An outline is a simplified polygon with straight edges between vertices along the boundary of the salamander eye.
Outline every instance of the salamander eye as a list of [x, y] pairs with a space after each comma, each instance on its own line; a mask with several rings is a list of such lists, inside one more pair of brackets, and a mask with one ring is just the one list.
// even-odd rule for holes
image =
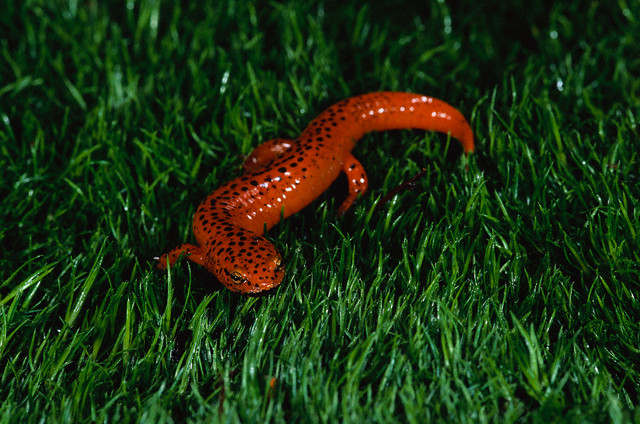
[[280, 256], [274, 256], [269, 259], [272, 269], [273, 269], [277, 272], [283, 269], [282, 260]]
[[246, 281], [246, 275], [244, 271], [240, 269], [234, 269], [229, 273], [229, 277], [237, 284], [240, 284]]

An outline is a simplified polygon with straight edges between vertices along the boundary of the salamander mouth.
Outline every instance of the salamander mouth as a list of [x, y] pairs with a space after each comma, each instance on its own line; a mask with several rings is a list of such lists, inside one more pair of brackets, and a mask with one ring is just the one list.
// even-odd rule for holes
[[251, 297], [256, 297], [267, 296], [272, 294], [276, 292], [282, 281], [284, 275], [283, 271], [279, 272], [280, 275], [276, 275], [275, 280], [270, 284], [254, 285], [248, 282], [243, 293], [244, 294]]
[[225, 284], [230, 290], [247, 294], [258, 294], [264, 292], [269, 292], [278, 287], [282, 282], [284, 275], [284, 267], [282, 264], [282, 258], [278, 255], [274, 255], [266, 260], [260, 268], [262, 272], [254, 274], [253, 275], [241, 266], [230, 268], [223, 268], [226, 283]]

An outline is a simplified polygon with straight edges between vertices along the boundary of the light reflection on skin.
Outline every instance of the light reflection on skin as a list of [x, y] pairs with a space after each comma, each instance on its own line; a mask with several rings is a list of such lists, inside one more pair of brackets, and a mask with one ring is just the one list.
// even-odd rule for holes
[[431, 113], [431, 114], [432, 117], [436, 117], [444, 119], [451, 120], [451, 116], [449, 114], [441, 112], [435, 112], [435, 111]]

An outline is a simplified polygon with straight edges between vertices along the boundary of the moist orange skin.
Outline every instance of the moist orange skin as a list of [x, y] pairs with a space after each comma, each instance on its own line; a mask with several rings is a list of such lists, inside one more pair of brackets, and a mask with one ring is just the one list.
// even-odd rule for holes
[[274, 245], [263, 237], [263, 233], [281, 220], [304, 208], [328, 188], [341, 172], [346, 172], [349, 187], [348, 195], [337, 212], [342, 213], [349, 209], [359, 194], [364, 193], [368, 185], [367, 177], [363, 167], [351, 153], [357, 141], [367, 132], [397, 129], [421, 129], [448, 133], [462, 144], [465, 153], [474, 152], [474, 142], [471, 128], [461, 113], [449, 104], [429, 96], [398, 92], [377, 92], [348, 98], [330, 107], [315, 118], [296, 140], [275, 139], [258, 146], [244, 162], [244, 174], [222, 185], [202, 201], [193, 217], [193, 230], [197, 244], [183, 244], [160, 257], [158, 267], [165, 270], [167, 262], [172, 266], [181, 255], [209, 270], [230, 290], [245, 293], [256, 293], [276, 287], [281, 283], [284, 273], [281, 257]]

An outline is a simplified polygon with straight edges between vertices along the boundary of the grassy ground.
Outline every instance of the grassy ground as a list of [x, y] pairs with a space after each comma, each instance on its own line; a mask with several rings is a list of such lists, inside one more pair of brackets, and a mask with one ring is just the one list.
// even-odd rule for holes
[[[607, 2], [459, 1], [418, 2], [260, 1], [23, 1], [4, 4], [0, 26], [0, 421], [211, 421], [336, 422], [468, 422], [621, 422], [640, 419], [640, 256], [640, 194], [638, 118], [640, 114], [640, 1]], [[477, 153], [465, 162], [457, 145], [438, 135], [404, 131], [367, 136], [354, 152], [369, 172], [372, 190], [345, 218], [334, 214], [344, 192], [339, 185], [303, 211], [268, 233], [285, 256], [287, 274], [281, 288], [266, 297], [250, 298], [230, 293], [199, 268], [184, 262], [169, 274], [157, 271], [151, 258], [190, 238], [190, 220], [198, 201], [217, 185], [239, 174], [240, 157], [262, 141], [278, 136], [294, 137], [321, 109], [349, 95], [380, 89], [423, 91], [456, 105], [471, 121], [477, 136]], [[429, 170], [416, 191], [402, 193], [375, 212], [376, 199], [423, 168]]]

